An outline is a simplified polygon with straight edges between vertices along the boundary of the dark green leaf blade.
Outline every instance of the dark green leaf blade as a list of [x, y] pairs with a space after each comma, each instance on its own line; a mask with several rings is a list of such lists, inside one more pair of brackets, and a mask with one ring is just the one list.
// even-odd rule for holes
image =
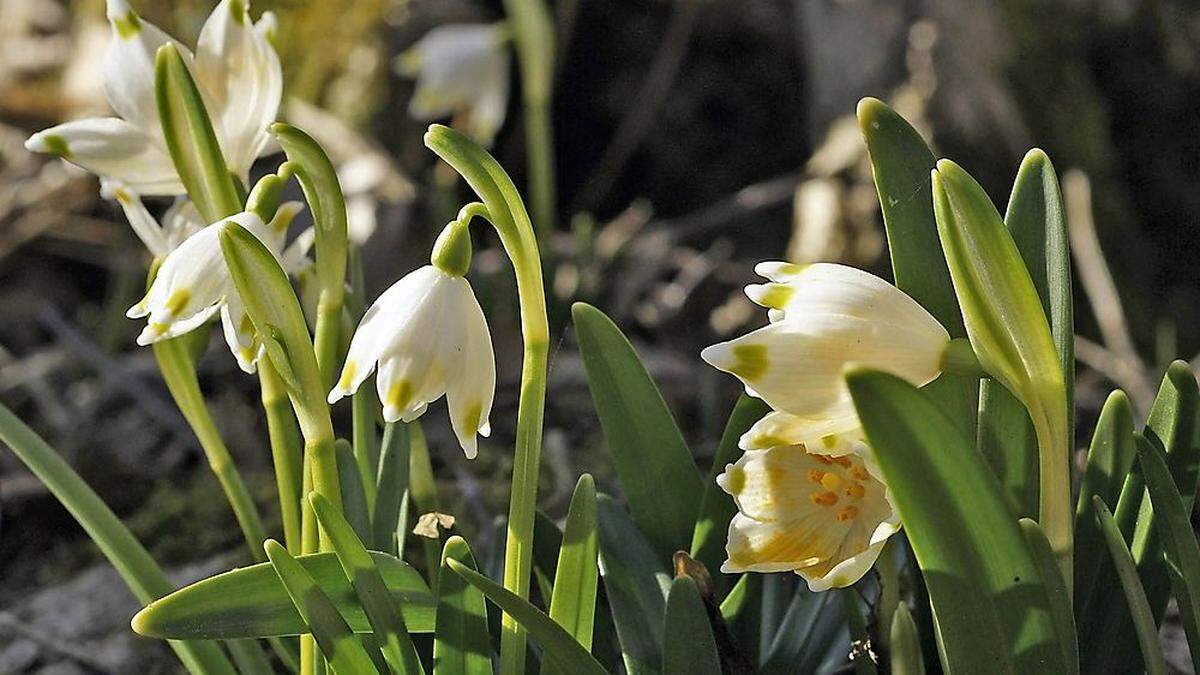
[[651, 543], [660, 558], [666, 562], [677, 550], [686, 550], [690, 544], [704, 488], [690, 452], [663, 399], [629, 342], [613, 322], [598, 309], [582, 303], [576, 303], [571, 310], [589, 385], [614, 464], [635, 522]]
[[[1103, 562], [1108, 560], [1106, 544], [1094, 511], [1092, 496], [1098, 496], [1106, 503], [1116, 503], [1135, 456], [1133, 411], [1128, 398], [1121, 390], [1111, 392], [1102, 408], [1090, 446], [1085, 469], [1081, 482], [1075, 517], [1075, 594], [1074, 603], [1076, 614], [1082, 617], [1093, 593], [1097, 592], [1095, 583]], [[1108, 587], [1098, 592], [1108, 593]]]
[[564, 672], [582, 675], [607, 675], [602, 666], [565, 630], [537, 608], [476, 571], [456, 560], [451, 559], [447, 561], [450, 570], [486, 595], [490, 600], [506, 613], [514, 618], [543, 649], [544, 657], [550, 659]]
[[925, 670], [917, 628], [906, 603], [901, 602], [894, 614], [890, 634], [891, 657], [890, 662], [892, 675], [924, 675]]
[[[140, 634], [153, 637], [196, 639], [227, 639], [300, 635], [307, 631], [304, 623], [269, 563], [261, 563], [219, 574], [196, 582], [151, 603], [133, 618], [133, 629]], [[400, 607], [409, 632], [428, 633], [434, 630], [435, 601], [428, 587], [417, 572], [405, 563], [387, 554], [371, 552], [395, 603]], [[330, 598], [355, 632], [369, 632], [371, 627], [334, 553], [318, 553], [295, 557]]]
[[663, 673], [686, 673], [690, 675], [720, 675], [722, 670], [715, 640], [705, 606], [694, 581], [689, 576], [680, 576], [673, 581], [669, 593], [665, 613]]
[[1165, 675], [1167, 670], [1158, 639], [1156, 624], [1137, 573], [1133, 558], [1110, 511], [1098, 496], [1093, 498], [1094, 508], [1126, 599], [1136, 636], [1143, 654], [1145, 670], [1149, 675]]
[[1063, 655], [1063, 662], [1067, 664], [1068, 672], [1079, 673], [1079, 663], [1076, 630], [1070, 593], [1066, 586], [1054, 555], [1042, 529], [1036, 521], [1023, 517], [1019, 522], [1022, 534], [1028, 545], [1035, 564], [1039, 566], [1047, 590], [1053, 619], [1059, 638], [1059, 642]]
[[982, 459], [934, 401], [899, 378], [876, 371], [852, 368], [845, 376], [865, 432], [892, 493], [926, 583], [938, 621], [945, 668], [964, 672], [999, 671], [1070, 672], [1064, 663], [1046, 585], [995, 478]]
[[729, 418], [721, 438], [705, 485], [698, 518], [694, 530], [691, 543], [691, 556], [705, 565], [712, 577], [716, 601], [720, 602], [737, 580], [737, 576], [719, 572], [725, 557], [725, 544], [728, 525], [736, 511], [736, 506], [732, 498], [717, 485], [716, 478], [728, 465], [736, 462], [742, 453], [738, 446], [740, 437], [749, 430], [752, 425], [770, 411], [769, 407], [760, 399], [743, 394], [739, 398]]
[[274, 540], [267, 540], [265, 547], [270, 563], [304, 621], [308, 626], [324, 656], [335, 671], [343, 673], [366, 674], [377, 672], [374, 663], [333, 602], [322, 590], [313, 578], [297, 560], [289, 554], [283, 546]]
[[357, 461], [350, 443], [344, 439], [339, 439], [334, 443], [344, 512], [343, 516], [349, 523], [358, 538], [369, 541], [371, 528], [370, 516], [367, 505], [366, 493], [357, 468]]
[[1137, 439], [1138, 458], [1160, 528], [1160, 538], [1166, 543], [1165, 550], [1174, 596], [1178, 604], [1189, 646], [1194, 670], [1200, 671], [1200, 628], [1197, 623], [1200, 618], [1200, 551], [1190, 519], [1161, 451], [1139, 435]]
[[628, 512], [606, 495], [598, 495], [599, 544], [605, 593], [608, 599], [627, 670], [633, 674], [658, 672], [662, 662], [663, 626], [666, 607], [666, 596], [671, 580], [670, 575], [632, 521]]
[[[585, 649], [591, 648], [595, 616], [598, 579], [598, 545], [596, 491], [592, 475], [583, 474], [578, 482], [572, 498], [563, 532], [563, 538], [556, 567], [549, 611], [550, 617], [567, 631]], [[542, 663], [542, 673], [563, 673], [546, 660]]]
[[434, 675], [491, 675], [491, 648], [485, 599], [483, 593], [463, 577], [445, 572], [454, 565], [475, 570], [475, 559], [466, 541], [459, 536], [452, 536], [446, 541], [442, 558], [442, 572], [439, 576], [437, 629], [434, 634]]

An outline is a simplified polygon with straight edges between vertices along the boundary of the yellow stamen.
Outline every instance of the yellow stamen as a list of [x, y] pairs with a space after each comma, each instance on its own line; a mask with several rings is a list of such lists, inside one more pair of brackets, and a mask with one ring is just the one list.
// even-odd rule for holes
[[864, 466], [859, 465], [853, 467], [851, 470], [851, 474], [856, 480], [865, 481], [869, 479], [870, 475]]
[[822, 471], [818, 469], [810, 469], [807, 475], [809, 481], [815, 484], [821, 484], [823, 479], [826, 474]]
[[810, 495], [810, 499], [815, 505], [824, 506], [832, 506], [838, 503], [839, 498], [835, 493], [828, 491], [823, 492], [815, 492]]
[[844, 490], [844, 494], [855, 499], [862, 499], [865, 494], [865, 487], [859, 483], [853, 483]]
[[854, 506], [848, 506], [837, 512], [836, 518], [839, 522], [843, 522], [854, 519], [859, 514], [859, 509]]
[[836, 490], [842, 482], [842, 479], [837, 475], [833, 473], [826, 473], [821, 479], [820, 484], [828, 490]]

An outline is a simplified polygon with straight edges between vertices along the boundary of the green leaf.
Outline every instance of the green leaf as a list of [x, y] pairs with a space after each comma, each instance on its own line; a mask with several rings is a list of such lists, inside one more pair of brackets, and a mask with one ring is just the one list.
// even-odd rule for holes
[[582, 675], [606, 675], [606, 671], [573, 636], [534, 606], [457, 560], [450, 559], [446, 561], [450, 570], [476, 588], [482, 591], [493, 604], [515, 619], [542, 648], [544, 656], [563, 672]]
[[[1195, 377], [1186, 362], [1176, 361], [1169, 366], [1151, 410], [1144, 434], [1147, 440], [1165, 449], [1168, 465], [1186, 510], [1190, 512], [1196, 489], [1198, 449], [1195, 438], [1197, 413], [1200, 408], [1200, 396]], [[1092, 600], [1079, 618], [1081, 669], [1089, 673], [1125, 673], [1137, 668], [1140, 660], [1134, 630], [1122, 596], [1100, 591], [1117, 585], [1116, 571], [1107, 563], [1097, 573]], [[1140, 466], [1135, 464], [1125, 480], [1117, 504], [1114, 519], [1121, 534], [1131, 542], [1129, 548], [1135, 560], [1152, 616], [1160, 622], [1169, 597], [1170, 585], [1159, 529], [1159, 519], [1146, 492]]]
[[333, 602], [301, 564], [287, 552], [283, 546], [273, 540], [267, 540], [265, 547], [271, 565], [291, 598], [294, 605], [313, 635], [321, 651], [335, 672], [365, 674], [376, 672], [374, 663]]
[[751, 426], [769, 412], [770, 408], [760, 399], [743, 394], [739, 398], [729, 418], [719, 443], [705, 486], [699, 509], [699, 515], [692, 535], [691, 556], [705, 565], [712, 577], [715, 601], [719, 603], [737, 580], [736, 575], [722, 573], [720, 569], [725, 557], [725, 545], [729, 523], [736, 512], [736, 506], [732, 498], [716, 484], [716, 478], [728, 465], [737, 461], [742, 453], [738, 446], [740, 437], [749, 430]]
[[434, 675], [491, 675], [491, 649], [485, 598], [483, 593], [461, 577], [446, 572], [454, 562], [476, 570], [475, 559], [466, 541], [459, 536], [452, 536], [446, 541], [441, 561], [443, 572], [439, 577], [437, 625], [434, 646]]
[[901, 602], [893, 616], [890, 632], [890, 663], [892, 675], [925, 675], [925, 668], [920, 645], [918, 630], [906, 603]]
[[[858, 103], [857, 116], [869, 153], [886, 230], [895, 284], [929, 311], [949, 332], [952, 337], [965, 337], [966, 333], [939, 240], [932, 205], [931, 171], [936, 167], [934, 156], [918, 132], [896, 112], [877, 99], [865, 98]], [[971, 377], [944, 375], [925, 388], [941, 401], [954, 420], [961, 420], [963, 431], [975, 430], [977, 384]]]
[[[0, 439], [21, 460], [72, 515], [116, 570], [139, 601], [146, 604], [169, 593], [175, 587], [143, 546], [103, 501], [55, 451], [5, 407], [0, 404]], [[234, 675], [234, 667], [217, 644], [208, 642], [170, 641], [169, 645], [190, 673]]]
[[[359, 602], [368, 619], [385, 660], [393, 672], [410, 675], [423, 674], [424, 671], [399, 610], [388, 591], [386, 584], [374, 560], [346, 518], [334, 508], [327, 499], [316, 493], [310, 493], [309, 500], [321, 528], [326, 532], [343, 571], [353, 587]], [[346, 454], [351, 452], [347, 446]]]
[[[141, 635], [164, 638], [207, 639], [229, 639], [299, 635], [306, 632], [305, 624], [269, 563], [261, 563], [226, 572], [198, 581], [149, 604], [133, 618], [133, 629]], [[372, 552], [372, 556], [410, 632], [428, 633], [434, 630], [435, 600], [428, 587], [417, 572], [405, 563], [384, 553]], [[316, 553], [295, 557], [330, 598], [355, 632], [370, 632], [371, 626], [334, 553]]]
[[1129, 608], [1134, 630], [1144, 658], [1145, 671], [1150, 675], [1165, 675], [1167, 670], [1158, 639], [1157, 626], [1143, 589], [1131, 554], [1109, 509], [1098, 496], [1093, 496], [1093, 502], [1095, 511], [1125, 596]]
[[[411, 502], [417, 513], [425, 513], [441, 511], [427, 443], [420, 421], [415, 420], [409, 424], [410, 440], [410, 455], [408, 479]], [[440, 540], [420, 537], [427, 564], [426, 568], [431, 576], [430, 584], [436, 587], [436, 575], [440, 565]]]
[[959, 166], [948, 160], [940, 160], [933, 175], [934, 208], [939, 234], [972, 347], [982, 367], [1025, 405], [1038, 438], [1039, 518], [1070, 588], [1072, 533], [1070, 462], [1071, 453], [1065, 382], [1061, 364], [1040, 297], [1010, 232], [983, 188]]
[[[870, 637], [858, 596], [858, 591], [851, 587], [839, 590], [847, 620], [851, 638], [854, 644], [863, 645], [870, 645]], [[851, 655], [851, 662], [857, 675], [873, 675], [877, 672], [875, 660], [868, 654], [856, 654], [852, 650]]]
[[1111, 393], [1102, 408], [1090, 446], [1085, 469], [1081, 482], [1075, 517], [1075, 588], [1074, 607], [1078, 616], [1083, 617], [1094, 593], [1109, 594], [1109, 586], [1097, 589], [1096, 581], [1103, 562], [1108, 560], [1106, 544], [1094, 511], [1092, 496], [1098, 496], [1106, 503], [1116, 503], [1133, 462], [1135, 453], [1133, 411], [1128, 398], [1122, 391], [1118, 390]]
[[155, 96], [164, 139], [177, 172], [189, 196], [207, 223], [212, 223], [241, 211], [242, 204], [231, 176], [200, 92], [175, 44], [168, 42], [157, 50], [155, 68]]
[[704, 489], [690, 452], [661, 395], [629, 342], [613, 322], [598, 309], [583, 303], [575, 303], [572, 308], [573, 319], [590, 389], [616, 470], [629, 505], [634, 522], [650, 542], [659, 558], [666, 561], [678, 550], [688, 550]]
[[1139, 462], [1160, 527], [1159, 538], [1166, 543], [1165, 552], [1174, 596], [1179, 607], [1183, 625], [1187, 636], [1194, 670], [1200, 671], [1200, 628], [1197, 623], [1200, 618], [1200, 550], [1190, 520], [1190, 510], [1185, 509], [1182, 497], [1176, 487], [1162, 451], [1139, 435], [1137, 441]]
[[411, 438], [408, 425], [402, 422], [393, 422], [385, 426], [380, 457], [375, 506], [372, 541], [376, 550], [382, 550], [399, 555], [396, 539], [401, 508], [409, 481], [409, 455]]
[[[789, 585], [776, 585], [775, 589], [792, 589], [790, 600], [778, 621], [770, 621], [764, 615], [763, 636], [771, 638], [768, 646], [761, 650], [763, 654], [761, 672], [765, 675], [781, 675], [799, 672], [816, 672], [824, 659], [829, 647], [845, 624], [845, 616], [833, 606], [834, 593], [814, 593], [803, 587], [799, 588]], [[770, 593], [764, 593], [764, 598], [770, 597]]]
[[735, 647], [739, 653], [753, 663], [759, 663], [759, 648], [761, 624], [763, 574], [744, 574], [729, 592], [719, 606], [719, 612], [728, 629]]
[[630, 514], [607, 495], [598, 495], [599, 546], [604, 587], [621, 646], [626, 667], [631, 674], [657, 672], [662, 663], [663, 625], [666, 607], [666, 597], [671, 581], [668, 571], [630, 518]]
[[996, 480], [981, 457], [934, 401], [901, 379], [878, 371], [852, 369], [845, 376], [864, 430], [891, 491], [927, 586], [937, 619], [946, 670], [966, 672], [1071, 672], [1064, 662], [1047, 587]]
[[356, 458], [350, 445], [345, 439], [338, 439], [335, 444], [338, 468], [338, 474], [342, 496], [344, 513], [343, 517], [351, 526], [357, 537], [369, 541], [371, 529], [370, 515], [367, 509], [366, 496], [357, 468]]
[[[1017, 175], [1005, 216], [1005, 223], [1028, 270], [1050, 324], [1051, 332], [1064, 376], [1068, 406], [1068, 429], [1072, 429], [1071, 419], [1074, 364], [1073, 342], [1074, 338], [1069, 251], [1061, 196], [1056, 175], [1048, 157], [1041, 150], [1033, 149], [1025, 156]], [[1038, 512], [1038, 447], [1034, 429], [1022, 404], [998, 382], [986, 379], [980, 383], [979, 448], [1013, 499], [1017, 515], [1036, 519]], [[1089, 514], [1088, 523], [1095, 523]]]
[[[553, 588], [549, 609], [549, 617], [560, 625], [585, 649], [591, 649], [595, 615], [598, 580], [598, 548], [596, 492], [593, 478], [588, 474], [582, 474], [573, 493], [563, 533], [563, 538], [554, 575]], [[566, 673], [554, 668], [549, 661], [543, 661], [542, 673]]]
[[674, 579], [670, 588], [666, 607], [664, 637], [663, 673], [684, 673], [692, 675], [718, 675], [722, 673], [721, 663], [707, 612], [695, 583], [689, 576], [681, 576]]
[[1040, 569], [1048, 594], [1052, 616], [1057, 632], [1064, 662], [1071, 673], [1079, 673], [1079, 662], [1076, 630], [1070, 593], [1059, 570], [1055, 557], [1040, 525], [1032, 519], [1022, 518], [1019, 522], [1020, 527], [1034, 561]]

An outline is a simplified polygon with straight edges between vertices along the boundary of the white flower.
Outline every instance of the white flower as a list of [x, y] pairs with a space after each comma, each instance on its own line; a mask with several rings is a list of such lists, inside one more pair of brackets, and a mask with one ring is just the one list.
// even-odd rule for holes
[[38, 132], [25, 142], [30, 151], [55, 154], [98, 175], [120, 181], [132, 192], [145, 195], [179, 195], [185, 192], [171, 160], [160, 127], [155, 94], [155, 58], [158, 47], [173, 42], [191, 68], [204, 99], [229, 168], [246, 183], [252, 163], [269, 145], [268, 125], [275, 120], [282, 92], [282, 75], [278, 57], [264, 35], [274, 23], [266, 14], [256, 27], [249, 19], [247, 0], [224, 0], [215, 8], [201, 30], [195, 56], [155, 26], [141, 19], [124, 0], [107, 0], [107, 15], [113, 32], [104, 62], [105, 94], [118, 117], [92, 118], [69, 122]]
[[118, 182], [106, 179], [101, 181], [101, 195], [104, 199], [115, 200], [122, 208], [134, 232], [142, 241], [150, 252], [157, 258], [166, 256], [190, 236], [203, 228], [205, 224], [194, 204], [184, 196], [177, 197], [174, 204], [163, 215], [161, 224], [151, 215], [137, 194]]
[[850, 362], [888, 371], [920, 387], [940, 375], [943, 354], [950, 341], [948, 333], [925, 309], [899, 289], [864, 271], [841, 265], [821, 263], [806, 266], [769, 262], [758, 264], [755, 271], [772, 282], [746, 287], [747, 296], [770, 310], [771, 324], [730, 341], [707, 347], [700, 356], [710, 364], [743, 380], [748, 393], [763, 399], [776, 411], [760, 422], [743, 439], [744, 447], [758, 448], [797, 442], [819, 428], [819, 435], [843, 433], [860, 426], [841, 371]]
[[485, 145], [490, 145], [504, 121], [510, 89], [510, 56], [507, 48], [508, 32], [503, 22], [491, 25], [449, 24], [434, 28], [398, 59], [397, 63], [401, 73], [417, 79], [415, 91], [410, 103], [409, 114], [420, 120], [432, 120], [460, 113], [466, 113], [465, 127], [469, 135]]
[[495, 364], [491, 340], [485, 317], [467, 280], [428, 264], [408, 274], [380, 295], [364, 315], [352, 339], [340, 379], [327, 398], [330, 404], [355, 391], [378, 365], [377, 388], [387, 422], [410, 421], [420, 416], [429, 404], [446, 394], [452, 427], [468, 459], [476, 456], [476, 434], [490, 435], [489, 417], [495, 388]]
[[261, 348], [224, 259], [219, 242], [219, 234], [226, 221], [234, 221], [254, 234], [276, 255], [285, 270], [295, 274], [308, 264], [307, 253], [312, 244], [313, 232], [310, 228], [284, 250], [287, 227], [303, 206], [298, 201], [282, 204], [270, 224], [264, 224], [258, 216], [244, 212], [205, 227], [191, 235], [166, 255], [150, 288], [143, 299], [126, 312], [130, 318], [149, 317], [147, 325], [136, 341], [141, 345], [180, 336], [200, 326], [220, 312], [225, 338], [240, 367], [248, 373], [254, 373]]
[[718, 484], [735, 499], [738, 510], [729, 525], [727, 547], [728, 560], [722, 565], [722, 572], [769, 572], [792, 571], [804, 577], [813, 592], [848, 586], [860, 579], [873, 565], [888, 538], [900, 529], [900, 519], [859, 431], [826, 438], [817, 444], [784, 445], [746, 453], [717, 478]]

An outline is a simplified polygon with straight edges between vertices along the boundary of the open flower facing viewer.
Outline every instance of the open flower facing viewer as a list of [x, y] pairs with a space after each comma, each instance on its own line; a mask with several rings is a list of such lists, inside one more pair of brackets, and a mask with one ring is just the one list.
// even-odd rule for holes
[[805, 578], [813, 590], [849, 586], [870, 569], [887, 538], [899, 529], [899, 521], [866, 442], [841, 372], [848, 363], [862, 364], [898, 375], [920, 387], [939, 376], [951, 340], [949, 334], [924, 308], [894, 286], [862, 270], [835, 264], [798, 265], [765, 261], [755, 269], [771, 283], [748, 286], [746, 292], [753, 301], [769, 309], [770, 324], [731, 341], [710, 346], [701, 353], [706, 362], [741, 379], [749, 394], [763, 399], [774, 410], [757, 423], [739, 441], [746, 454], [719, 477], [719, 485], [734, 497], [739, 511], [730, 524], [725, 571], [793, 571]]

